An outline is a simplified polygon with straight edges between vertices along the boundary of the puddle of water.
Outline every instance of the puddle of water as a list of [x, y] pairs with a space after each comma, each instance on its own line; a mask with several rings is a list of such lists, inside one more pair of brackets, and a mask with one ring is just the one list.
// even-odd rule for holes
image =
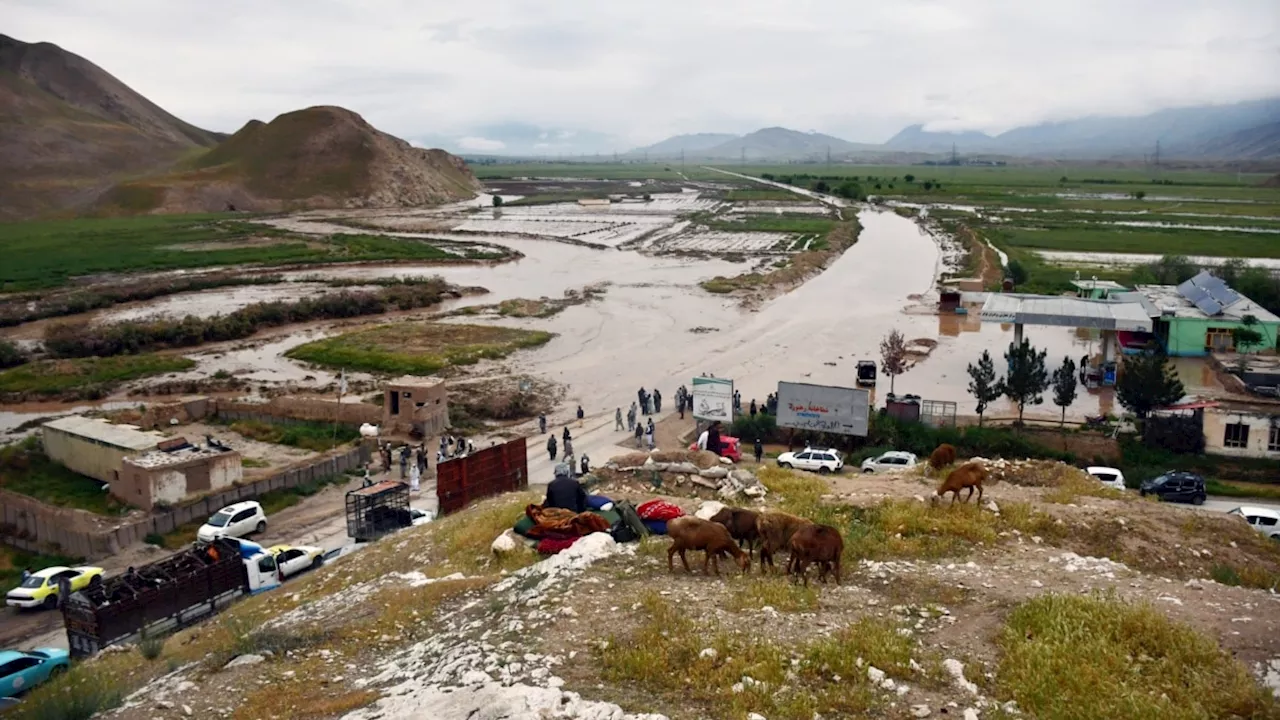
[[[1088, 267], [1116, 267], [1120, 266], [1131, 267], [1156, 261], [1162, 257], [1157, 254], [1078, 252], [1073, 251], [1037, 250], [1039, 256], [1050, 262], [1062, 265]], [[1230, 260], [1237, 259], [1242, 260], [1248, 265], [1280, 271], [1280, 258], [1236, 258], [1205, 256], [1191, 256], [1187, 258], [1194, 264], [1205, 266], [1219, 266]]]

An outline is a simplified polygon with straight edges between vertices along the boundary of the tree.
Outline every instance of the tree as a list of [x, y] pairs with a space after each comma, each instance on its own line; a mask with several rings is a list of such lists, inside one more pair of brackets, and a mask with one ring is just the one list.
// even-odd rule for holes
[[1185, 390], [1163, 350], [1151, 353], [1125, 357], [1123, 368], [1116, 385], [1116, 395], [1119, 403], [1143, 420], [1151, 410], [1172, 404], [1183, 397]]
[[906, 182], [910, 183], [914, 182], [915, 178], [916, 177], [912, 174], [907, 174], [903, 176], [903, 178]]
[[857, 182], [851, 181], [846, 181], [837, 186], [833, 191], [835, 195], [849, 199], [856, 200], [860, 200], [864, 199], [862, 188]]
[[1045, 366], [1046, 350], [1037, 351], [1025, 338], [1020, 344], [1011, 343], [1004, 356], [1008, 365], [1007, 375], [1001, 386], [1004, 395], [1018, 406], [1018, 426], [1022, 425], [1024, 408], [1027, 404], [1038, 405], [1043, 402], [1042, 393], [1051, 386], [1050, 379]]
[[1232, 329], [1233, 342], [1239, 358], [1239, 368], [1242, 374], [1246, 369], [1246, 356], [1248, 348], [1262, 344], [1264, 337], [1256, 328], [1260, 325], [1257, 317], [1251, 314], [1245, 314], [1242, 319], [1243, 326]]
[[1076, 367], [1074, 362], [1068, 355], [1060, 367], [1054, 371], [1053, 376], [1054, 404], [1059, 406], [1062, 410], [1060, 427], [1065, 426], [1065, 414], [1067, 407], [1073, 403], [1077, 395], [1077, 388]]
[[897, 375], [904, 373], [906, 369], [906, 345], [904, 336], [895, 328], [883, 339], [880, 346], [882, 365], [881, 371], [890, 377], [891, 383], [890, 393], [894, 394], [894, 381]]
[[500, 207], [505, 203], [502, 197], [498, 195], [492, 195], [492, 205], [495, 207]]
[[1015, 286], [1021, 285], [1027, 282], [1028, 278], [1028, 272], [1022, 264], [1015, 259], [1008, 262], [1007, 269], [1007, 276], [1014, 281]]
[[26, 363], [29, 359], [27, 353], [18, 345], [8, 340], [0, 339], [0, 368], [7, 368], [12, 367]]
[[979, 416], [979, 425], [982, 425], [984, 412], [990, 403], [1002, 396], [1002, 381], [997, 377], [992, 359], [988, 351], [984, 350], [977, 365], [968, 364], [968, 374], [970, 375], [969, 392], [977, 401], [976, 411]]
[[825, 193], [829, 192], [830, 188], [827, 182], [823, 180], [819, 180], [812, 185], [812, 190], [819, 193]]
[[1061, 184], [1065, 184], [1069, 182], [1069, 181], [1068, 177], [1064, 175], [1065, 176], [1061, 176], [1059, 181]]
[[922, 188], [927, 191], [933, 189], [933, 183], [930, 181], [926, 181], [922, 184]]
[[1143, 200], [1146, 195], [1145, 191], [1137, 191], [1133, 193], [1133, 197], [1137, 200]]

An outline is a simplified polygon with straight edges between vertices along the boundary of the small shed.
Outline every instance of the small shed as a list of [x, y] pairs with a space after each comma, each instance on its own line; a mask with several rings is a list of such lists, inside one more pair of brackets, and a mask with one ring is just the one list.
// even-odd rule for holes
[[384, 432], [391, 434], [403, 433], [423, 438], [443, 433], [449, 424], [446, 385], [438, 379], [406, 376], [389, 383], [384, 394]]
[[243, 470], [240, 454], [224, 447], [199, 447], [184, 443], [171, 450], [162, 449], [123, 459], [119, 480], [110, 484], [111, 493], [126, 503], [150, 510], [158, 504], [173, 505], [189, 497], [227, 488], [243, 479]]
[[124, 458], [156, 449], [166, 438], [158, 432], [141, 430], [133, 425], [113, 424], [103, 419], [73, 415], [46, 422], [41, 427], [42, 440], [46, 454], [53, 460], [78, 473], [106, 483], [113, 483], [118, 480]]

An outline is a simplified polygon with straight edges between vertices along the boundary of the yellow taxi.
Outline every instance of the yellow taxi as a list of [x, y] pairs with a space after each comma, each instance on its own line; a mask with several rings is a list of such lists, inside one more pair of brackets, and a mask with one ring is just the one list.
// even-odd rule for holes
[[6, 594], [6, 605], [11, 607], [26, 608], [42, 607], [50, 609], [58, 606], [60, 581], [64, 579], [69, 580], [72, 593], [102, 582], [103, 568], [88, 566], [71, 567], [53, 566], [32, 573], [16, 588]]

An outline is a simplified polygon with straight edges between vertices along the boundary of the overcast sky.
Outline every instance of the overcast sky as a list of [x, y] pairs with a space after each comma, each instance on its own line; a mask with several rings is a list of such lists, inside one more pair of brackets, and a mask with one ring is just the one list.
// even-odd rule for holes
[[1023, 124], [1095, 114], [1138, 114], [1170, 106], [1228, 102], [1280, 95], [1280, 0], [834, 0], [647, 0], [643, 2], [527, 0], [219, 0], [0, 0], [0, 31], [27, 42], [48, 41], [88, 58], [179, 117], [212, 130], [233, 131], [250, 118], [268, 120], [282, 112], [317, 104], [336, 104], [357, 111], [377, 127], [402, 137], [452, 140], [455, 149], [500, 150], [527, 127], [608, 134], [592, 141], [625, 149], [686, 132], [747, 132], [770, 125], [825, 132], [854, 141], [880, 142], [911, 122], [926, 122], [933, 129], [975, 129], [994, 132]]

